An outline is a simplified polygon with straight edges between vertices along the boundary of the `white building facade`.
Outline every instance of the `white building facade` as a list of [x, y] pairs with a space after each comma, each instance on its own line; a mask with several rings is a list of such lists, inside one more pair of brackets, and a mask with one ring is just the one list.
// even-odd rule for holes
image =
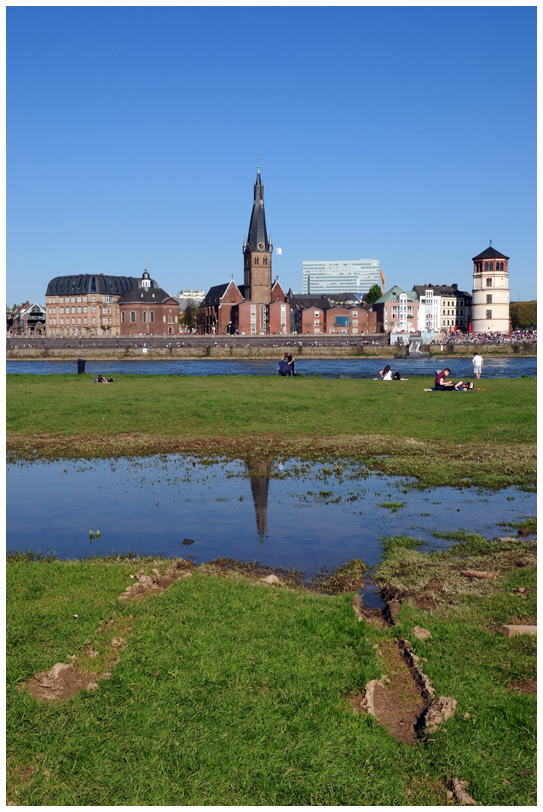
[[379, 260], [373, 258], [348, 261], [303, 261], [302, 273], [303, 277], [303, 293], [316, 295], [349, 292], [361, 294], [367, 293], [374, 284], [381, 286], [383, 280]]

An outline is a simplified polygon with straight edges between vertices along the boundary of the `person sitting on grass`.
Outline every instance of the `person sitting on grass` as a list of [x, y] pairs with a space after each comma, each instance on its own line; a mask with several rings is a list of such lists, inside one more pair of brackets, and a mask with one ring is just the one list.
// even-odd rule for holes
[[445, 369], [436, 373], [434, 389], [424, 389], [424, 391], [457, 391], [463, 387], [463, 380], [456, 383], [446, 380], [446, 379], [450, 373], [450, 368], [445, 368]]
[[380, 377], [384, 380], [392, 380], [393, 378], [390, 365], [387, 364], [384, 368], [384, 369], [380, 371]]

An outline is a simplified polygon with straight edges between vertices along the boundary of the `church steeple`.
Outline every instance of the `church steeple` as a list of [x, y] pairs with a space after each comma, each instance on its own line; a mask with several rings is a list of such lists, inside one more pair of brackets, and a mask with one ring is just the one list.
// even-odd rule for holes
[[254, 199], [249, 228], [248, 236], [243, 245], [244, 263], [244, 293], [245, 299], [261, 305], [266, 305], [271, 301], [272, 255], [273, 247], [267, 233], [264, 206], [264, 188], [260, 174], [260, 166], [258, 166], [256, 181], [254, 185]]
[[251, 251], [269, 251], [269, 243], [267, 235], [264, 205], [264, 186], [261, 179], [260, 172], [260, 165], [257, 168], [257, 177], [254, 186], [254, 199], [252, 212], [251, 216], [247, 243]]

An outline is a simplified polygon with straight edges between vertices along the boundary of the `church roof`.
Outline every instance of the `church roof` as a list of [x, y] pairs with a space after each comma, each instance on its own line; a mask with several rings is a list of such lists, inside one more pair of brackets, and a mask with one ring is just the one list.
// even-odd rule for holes
[[204, 307], [209, 307], [214, 305], [219, 304], [220, 300], [224, 295], [228, 287], [229, 283], [222, 284], [213, 286], [209, 289], [201, 306]]
[[261, 180], [260, 169], [258, 168], [256, 181], [254, 185], [254, 199], [249, 228], [248, 236], [244, 250], [247, 251], [269, 251], [270, 247], [267, 234], [264, 207], [264, 187]]
[[243, 298], [245, 299], [245, 285], [237, 285], [233, 281], [213, 286], [209, 289], [203, 301], [200, 306], [202, 308], [207, 307], [218, 306], [225, 294], [230, 284], [234, 284], [237, 288]]
[[131, 290], [121, 297], [120, 304], [136, 303], [155, 304], [162, 304], [171, 299], [178, 306], [178, 302], [164, 290], [158, 287], [148, 288], [142, 288]]
[[472, 258], [472, 261], [478, 260], [493, 259], [504, 259], [508, 260], [510, 258], [497, 251], [490, 245], [487, 249], [478, 255]]

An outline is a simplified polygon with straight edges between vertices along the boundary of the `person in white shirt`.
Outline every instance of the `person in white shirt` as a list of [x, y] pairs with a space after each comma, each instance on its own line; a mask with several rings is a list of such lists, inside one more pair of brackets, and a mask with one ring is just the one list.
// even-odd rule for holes
[[483, 366], [483, 359], [479, 353], [475, 352], [472, 362], [475, 375], [476, 375], [477, 379], [480, 379], [481, 374]]
[[383, 380], [391, 380], [393, 379], [393, 375], [391, 371], [390, 365], [386, 365], [384, 369], [380, 371], [380, 375]]

